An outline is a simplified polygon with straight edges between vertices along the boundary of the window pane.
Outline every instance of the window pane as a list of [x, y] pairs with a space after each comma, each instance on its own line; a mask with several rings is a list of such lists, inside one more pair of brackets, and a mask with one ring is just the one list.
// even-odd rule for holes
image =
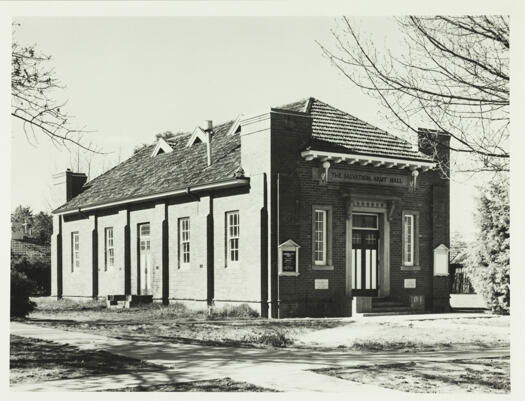
[[319, 264], [325, 263], [326, 259], [325, 257], [326, 251], [326, 210], [315, 210], [314, 213], [314, 261]]
[[352, 214], [352, 226], [356, 228], [360, 228], [377, 229], [378, 227], [378, 217], [377, 215], [367, 214]]
[[239, 221], [240, 223], [239, 211], [229, 212], [227, 214], [226, 221], [227, 225], [226, 230], [226, 242], [227, 250], [226, 254], [229, 261], [231, 262], [235, 262], [239, 260], [239, 242], [240, 230]]

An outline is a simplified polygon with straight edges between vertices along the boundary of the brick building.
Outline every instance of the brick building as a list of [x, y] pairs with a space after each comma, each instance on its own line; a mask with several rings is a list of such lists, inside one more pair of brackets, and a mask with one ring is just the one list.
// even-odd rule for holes
[[449, 180], [443, 172], [448, 170], [449, 137], [437, 131], [420, 129], [418, 150], [409, 143], [314, 98], [309, 99], [265, 111], [257, 115], [213, 126], [210, 122], [188, 134], [180, 134], [142, 149], [121, 164], [87, 183], [85, 175], [69, 171], [54, 176], [58, 208], [54, 212], [54, 232], [52, 240], [52, 294], [61, 297], [101, 297], [120, 294], [146, 294], [163, 303], [180, 302], [197, 307], [228, 304], [247, 303], [263, 316], [348, 316], [353, 313], [392, 310], [446, 311], [449, 305], [448, 262], [449, 232]]

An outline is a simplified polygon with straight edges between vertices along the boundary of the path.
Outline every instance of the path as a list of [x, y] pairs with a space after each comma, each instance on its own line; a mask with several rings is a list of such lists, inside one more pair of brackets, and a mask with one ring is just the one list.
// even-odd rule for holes
[[90, 391], [121, 388], [131, 386], [181, 382], [229, 377], [234, 380], [247, 382], [260, 386], [285, 391], [319, 391], [336, 392], [359, 391], [390, 392], [393, 391], [314, 373], [307, 370], [322, 368], [352, 366], [367, 364], [419, 361], [433, 360], [437, 361], [509, 355], [510, 350], [498, 348], [479, 351], [449, 351], [412, 353], [398, 352], [373, 353], [367, 352], [353, 352], [337, 350], [325, 351], [286, 348], [282, 349], [229, 347], [217, 347], [187, 344], [123, 340], [79, 332], [61, 330], [16, 322], [11, 322], [11, 334], [24, 337], [36, 338], [75, 346], [83, 350], [101, 350], [116, 354], [138, 359], [168, 367], [167, 371], [105, 376], [92, 376], [85, 378], [52, 381], [10, 387], [16, 391]]

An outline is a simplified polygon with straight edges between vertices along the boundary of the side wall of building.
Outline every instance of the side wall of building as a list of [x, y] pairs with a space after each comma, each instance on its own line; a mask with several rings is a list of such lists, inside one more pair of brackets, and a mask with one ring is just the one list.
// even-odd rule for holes
[[[126, 210], [122, 210], [111, 213], [105, 213], [97, 216], [98, 230], [98, 296], [103, 297], [115, 294], [124, 294], [125, 254], [124, 239], [126, 220], [127, 222]], [[106, 237], [107, 229], [112, 229], [113, 234], [114, 254], [114, 265], [110, 266], [107, 262], [106, 253]]]
[[[93, 297], [93, 260], [92, 256], [93, 248], [92, 238], [94, 227], [94, 216], [87, 216], [74, 219], [64, 219], [62, 226], [62, 258], [63, 264], [62, 269], [63, 297], [68, 298], [74, 298], [78, 297], [85, 298]], [[72, 245], [72, 236], [74, 232], [79, 234], [79, 258], [80, 266], [77, 268], [73, 266]]]

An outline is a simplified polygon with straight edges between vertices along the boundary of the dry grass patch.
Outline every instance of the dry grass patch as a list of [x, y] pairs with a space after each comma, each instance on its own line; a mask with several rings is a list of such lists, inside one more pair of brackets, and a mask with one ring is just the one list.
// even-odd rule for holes
[[499, 358], [486, 358], [446, 361], [446, 362], [431, 361], [390, 364], [364, 365], [347, 368], [335, 368], [315, 370], [315, 372], [365, 384], [369, 384], [406, 392], [421, 393], [446, 393], [469, 392], [492, 393], [510, 393], [510, 364], [509, 357], [501, 357]]
[[228, 378], [221, 379], [198, 381], [174, 384], [165, 384], [149, 386], [141, 386], [125, 388], [111, 391], [126, 392], [276, 392], [276, 390], [268, 389], [260, 387], [247, 383], [234, 381], [227, 377]]

